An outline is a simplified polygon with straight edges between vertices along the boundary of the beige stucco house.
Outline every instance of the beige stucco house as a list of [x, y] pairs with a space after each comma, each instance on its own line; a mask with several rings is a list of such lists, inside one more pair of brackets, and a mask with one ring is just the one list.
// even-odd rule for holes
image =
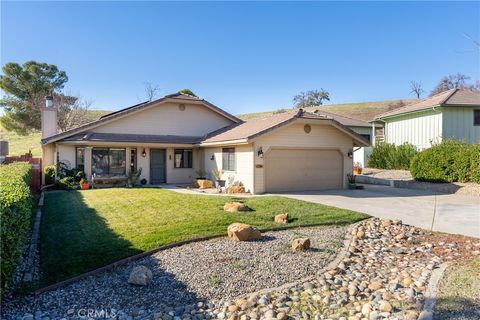
[[71, 166], [83, 169], [88, 177], [108, 177], [124, 176], [131, 170], [142, 168], [141, 179], [145, 179], [148, 184], [177, 184], [190, 183], [197, 175], [196, 171], [203, 169], [211, 179], [213, 169], [222, 169], [227, 185], [237, 181], [242, 182], [247, 190], [256, 194], [270, 192], [301, 190], [315, 190], [347, 187], [346, 175], [352, 171], [353, 153], [354, 148], [369, 146], [368, 140], [329, 115], [302, 112], [276, 114], [265, 118], [244, 121], [200, 98], [178, 93], [154, 101], [142, 103], [104, 116], [96, 121], [62, 133], [56, 133], [56, 108], [45, 108], [42, 112], [42, 130], [43, 166], [64, 162]]
[[418, 102], [380, 115], [372, 122], [375, 125], [379, 125], [384, 128], [383, 135], [377, 136], [382, 141], [399, 145], [399, 144], [410, 143], [420, 150], [431, 147], [432, 144], [439, 143], [444, 139], [452, 138], [459, 140], [463, 140], [469, 143], [480, 143], [480, 91], [476, 90], [462, 89], [451, 89]]

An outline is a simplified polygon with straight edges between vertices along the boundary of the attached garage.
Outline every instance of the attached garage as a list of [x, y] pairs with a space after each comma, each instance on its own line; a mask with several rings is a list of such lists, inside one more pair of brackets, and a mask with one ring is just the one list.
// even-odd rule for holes
[[343, 187], [343, 156], [339, 150], [323, 149], [295, 149], [289, 148], [285, 149], [279, 148], [275, 148], [270, 150], [265, 156], [264, 162], [265, 174], [265, 192], [277, 192], [301, 190], [315, 190], [338, 189]]

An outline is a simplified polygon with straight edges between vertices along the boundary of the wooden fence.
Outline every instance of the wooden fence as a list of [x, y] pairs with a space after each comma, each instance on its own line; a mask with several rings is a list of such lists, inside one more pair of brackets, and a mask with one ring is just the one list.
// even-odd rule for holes
[[42, 181], [42, 169], [41, 161], [42, 161], [40, 157], [33, 157], [31, 153], [27, 153], [20, 156], [6, 156], [4, 163], [8, 164], [14, 162], [29, 162], [32, 166], [32, 179], [30, 187], [31, 191], [39, 191], [41, 187]]

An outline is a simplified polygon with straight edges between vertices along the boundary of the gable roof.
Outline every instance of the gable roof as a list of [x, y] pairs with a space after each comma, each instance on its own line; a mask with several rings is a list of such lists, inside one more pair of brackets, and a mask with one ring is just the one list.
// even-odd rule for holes
[[467, 89], [451, 89], [422, 100], [422, 101], [378, 115], [375, 119], [379, 120], [385, 118], [412, 112], [427, 110], [431, 108], [445, 106], [469, 106], [480, 105], [480, 91]]
[[98, 120], [86, 124], [63, 132], [41, 140], [42, 144], [48, 144], [76, 134], [99, 126], [124, 117], [132, 113], [152, 106], [159, 103], [170, 102], [180, 102], [178, 103], [187, 102], [201, 104], [215, 112], [236, 123], [242, 122], [243, 121], [218, 107], [203, 99], [193, 96], [181, 93], [174, 93], [153, 101], [147, 101], [107, 114], [103, 116]]
[[341, 123], [329, 115], [305, 112], [301, 109], [296, 113], [288, 112], [277, 114], [262, 118], [257, 118], [248, 120], [242, 123], [236, 124], [220, 129], [209, 134], [202, 140], [201, 145], [205, 145], [223, 143], [230, 143], [250, 140], [280, 127], [288, 124], [299, 119], [308, 119], [328, 122], [342, 131], [351, 136], [362, 146], [368, 146], [369, 144], [364, 138], [350, 129], [345, 125]]

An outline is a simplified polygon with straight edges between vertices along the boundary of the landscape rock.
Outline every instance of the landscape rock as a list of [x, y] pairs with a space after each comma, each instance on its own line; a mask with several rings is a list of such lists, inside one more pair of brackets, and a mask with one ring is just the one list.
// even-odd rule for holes
[[288, 213], [286, 213], [282, 214], [276, 215], [274, 221], [277, 223], [282, 223], [287, 224], [288, 222]]
[[148, 268], [144, 266], [136, 266], [131, 272], [128, 281], [129, 284], [141, 286], [145, 286], [149, 284], [152, 280], [153, 279], [153, 275], [152, 271]]
[[307, 251], [310, 247], [310, 239], [308, 238], [296, 238], [292, 243], [292, 250], [295, 251]]
[[229, 237], [237, 241], [247, 241], [260, 240], [261, 238], [261, 232], [256, 228], [250, 225], [241, 223], [234, 223], [230, 225], [229, 226], [227, 230], [228, 236]]
[[245, 212], [250, 210], [248, 206], [242, 203], [238, 202], [226, 202], [224, 206], [224, 211], [231, 212]]

